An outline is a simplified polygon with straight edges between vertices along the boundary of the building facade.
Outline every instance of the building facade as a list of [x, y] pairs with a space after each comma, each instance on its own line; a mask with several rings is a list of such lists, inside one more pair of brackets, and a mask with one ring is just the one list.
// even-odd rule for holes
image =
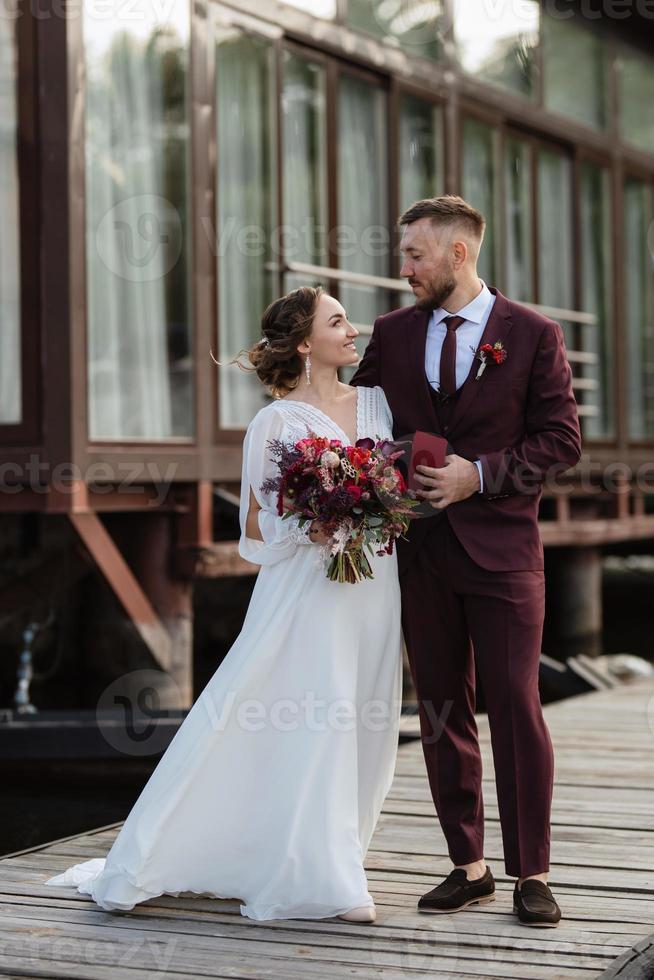
[[[244, 428], [269, 397], [256, 378], [228, 362], [260, 336], [260, 315], [270, 299], [299, 284], [322, 282], [344, 304], [365, 348], [375, 315], [413, 301], [399, 277], [397, 217], [414, 199], [447, 192], [462, 194], [488, 218], [479, 274], [512, 298], [539, 307], [563, 324], [584, 436], [584, 460], [564, 486], [546, 490], [541, 525], [546, 546], [581, 554], [616, 541], [654, 538], [654, 14], [648, 3], [538, 2], [534, 0], [258, 0], [85, 3], [22, 7], [0, 20], [0, 196], [3, 230], [0, 251], [0, 449], [4, 515], [64, 515], [163, 666], [176, 660], [167, 617], [188, 606], [192, 576], [245, 572], [230, 541], [216, 543], [215, 501], [233, 504], [238, 491]], [[142, 514], [142, 558], [128, 563], [106, 521]], [[169, 555], [164, 589], [150, 560], [153, 554]]]

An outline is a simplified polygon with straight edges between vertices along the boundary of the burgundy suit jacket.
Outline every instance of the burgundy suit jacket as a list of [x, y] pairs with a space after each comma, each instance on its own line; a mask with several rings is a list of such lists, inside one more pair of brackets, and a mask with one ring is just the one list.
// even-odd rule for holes
[[[429, 391], [425, 370], [425, 351], [430, 312], [408, 307], [377, 317], [371, 338], [351, 385], [382, 386], [393, 414], [395, 439], [405, 437], [419, 429], [444, 435], [456, 454], [472, 461], [481, 460], [485, 491], [448, 506], [444, 513], [461, 544], [476, 563], [491, 571], [543, 569], [543, 547], [538, 528], [538, 512], [544, 479], [553, 474], [559, 475], [580, 460], [581, 440], [577, 408], [560, 324], [521, 304], [511, 301], [494, 287], [489, 287], [496, 299], [479, 344], [501, 341], [508, 354], [503, 364], [488, 363], [479, 381], [475, 378], [480, 364], [476, 358], [461, 389], [447, 429], [441, 430]], [[406, 541], [398, 541], [398, 563], [401, 571], [443, 513], [436, 510], [434, 516], [412, 520]]]

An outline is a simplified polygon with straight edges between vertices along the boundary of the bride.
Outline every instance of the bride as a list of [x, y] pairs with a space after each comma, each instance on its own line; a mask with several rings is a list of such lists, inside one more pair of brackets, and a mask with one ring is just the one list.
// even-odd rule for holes
[[329, 581], [319, 553], [325, 535], [315, 526], [277, 517], [275, 494], [261, 493], [262, 483], [277, 472], [265, 446], [272, 438], [292, 443], [311, 432], [350, 444], [363, 437], [392, 438], [392, 418], [382, 388], [352, 387], [339, 381], [337, 371], [358, 361], [353, 341], [357, 333], [339, 303], [320, 288], [298, 288], [269, 305], [262, 319], [263, 338], [248, 351], [251, 368], [276, 397], [252, 418], [243, 441], [239, 554], [260, 568], [240, 634], [181, 725], [130, 812], [108, 854], [75, 865], [45, 882], [52, 886], [73, 885], [104, 909], [126, 910], [157, 895], [188, 892], [241, 900], [240, 914], [255, 920], [338, 917], [372, 923], [376, 912], [362, 864], [394, 771], [402, 690], [400, 596], [395, 553], [370, 556], [374, 577], [354, 584]]

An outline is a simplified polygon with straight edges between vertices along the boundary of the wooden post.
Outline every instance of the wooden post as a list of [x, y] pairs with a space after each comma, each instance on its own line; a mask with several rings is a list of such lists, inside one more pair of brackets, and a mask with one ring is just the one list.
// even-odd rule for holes
[[602, 628], [602, 566], [601, 549], [597, 547], [562, 547], [549, 549], [547, 560], [547, 610], [548, 624], [555, 635], [564, 641], [599, 635]]
[[162, 704], [162, 707], [187, 708], [193, 703], [192, 681], [193, 675], [193, 626], [192, 581], [174, 576], [173, 565], [173, 516], [165, 514], [152, 514], [143, 517], [139, 525], [138, 537], [132, 561], [136, 574], [168, 634], [170, 641], [168, 672], [174, 682], [173, 691], [178, 691], [179, 703]]

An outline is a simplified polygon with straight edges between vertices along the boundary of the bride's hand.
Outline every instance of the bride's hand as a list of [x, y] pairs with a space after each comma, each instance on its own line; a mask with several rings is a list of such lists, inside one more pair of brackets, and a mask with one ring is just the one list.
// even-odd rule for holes
[[330, 539], [320, 527], [320, 522], [315, 520], [311, 522], [311, 523], [308, 535], [312, 542], [320, 544], [326, 544]]

